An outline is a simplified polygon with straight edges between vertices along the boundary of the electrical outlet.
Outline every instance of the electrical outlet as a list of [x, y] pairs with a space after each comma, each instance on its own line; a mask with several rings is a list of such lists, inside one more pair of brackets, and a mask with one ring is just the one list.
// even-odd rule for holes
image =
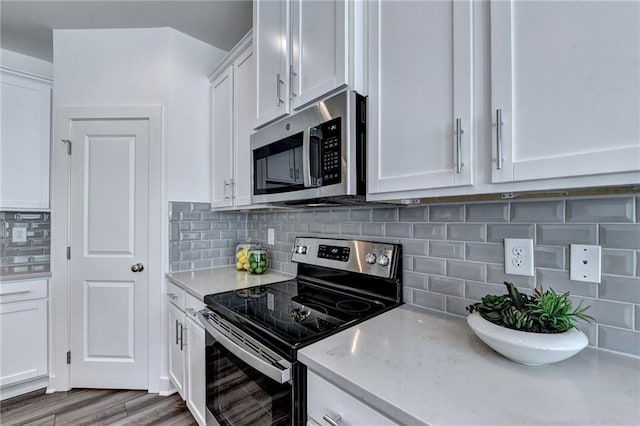
[[13, 227], [12, 230], [12, 242], [19, 242], [17, 243], [27, 242], [27, 228], [25, 227]]
[[601, 246], [597, 245], [586, 245], [570, 244], [570, 280], [600, 283], [601, 281]]
[[505, 273], [515, 275], [530, 276], [534, 276], [533, 239], [504, 239], [505, 269]]
[[268, 228], [267, 243], [270, 245], [274, 245], [275, 243], [275, 235], [274, 228]]

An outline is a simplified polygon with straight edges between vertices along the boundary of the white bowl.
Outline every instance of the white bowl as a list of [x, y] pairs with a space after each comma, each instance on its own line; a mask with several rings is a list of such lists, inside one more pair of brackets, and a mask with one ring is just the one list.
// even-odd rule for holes
[[521, 364], [539, 366], [562, 361], [578, 353], [587, 346], [588, 340], [583, 332], [575, 328], [562, 333], [553, 334], [525, 332], [502, 327], [484, 319], [479, 313], [475, 312], [467, 317], [468, 324], [475, 334], [485, 343], [497, 352], [510, 359]]

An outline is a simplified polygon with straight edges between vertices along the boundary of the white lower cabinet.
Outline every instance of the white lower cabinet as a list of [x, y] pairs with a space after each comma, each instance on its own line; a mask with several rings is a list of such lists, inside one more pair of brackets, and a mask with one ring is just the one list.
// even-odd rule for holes
[[169, 372], [171, 380], [179, 393], [186, 402], [191, 413], [200, 426], [206, 426], [206, 386], [205, 363], [205, 332], [197, 317], [197, 312], [204, 308], [204, 303], [168, 282], [169, 341]]
[[332, 425], [351, 426], [360, 425], [364, 426], [393, 425], [397, 424], [390, 419], [316, 374], [308, 369], [307, 376], [307, 407], [308, 425]]
[[[45, 378], [48, 373], [48, 308], [47, 293], [48, 279], [28, 280], [12, 281], [0, 283], [0, 394], [1, 398], [9, 397], [36, 389], [29, 386], [27, 382], [34, 379]], [[42, 387], [40, 383], [36, 388]], [[14, 387], [8, 391], [8, 387]]]

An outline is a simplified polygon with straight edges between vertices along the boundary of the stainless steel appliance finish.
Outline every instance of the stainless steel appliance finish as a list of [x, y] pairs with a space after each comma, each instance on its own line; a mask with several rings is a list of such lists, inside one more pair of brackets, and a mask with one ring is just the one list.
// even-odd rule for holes
[[206, 308], [199, 312], [199, 317], [201, 322], [207, 331], [223, 346], [234, 355], [269, 378], [281, 384], [291, 381], [291, 363], [242, 331], [210, 310]]
[[[365, 241], [298, 237], [295, 241], [292, 252], [292, 262], [311, 264], [323, 267], [340, 269], [345, 271], [364, 274], [384, 278], [390, 278], [394, 272], [392, 268], [395, 252], [395, 244], [369, 242]], [[347, 257], [340, 256], [340, 251], [349, 253]], [[326, 250], [325, 247], [332, 247]]]
[[[312, 202], [356, 204], [364, 202], [366, 173], [365, 169], [366, 155], [366, 99], [352, 91], [345, 91], [259, 130], [251, 136], [253, 189], [252, 203], [308, 204]], [[336, 131], [329, 140], [323, 139], [331, 129]], [[270, 149], [274, 152], [268, 155], [264, 152]]]
[[309, 237], [297, 237], [292, 248], [292, 261], [297, 262], [298, 272], [296, 278], [250, 289], [235, 290], [205, 296], [206, 308], [201, 311], [199, 317], [206, 329], [207, 418], [214, 424], [241, 426], [257, 424], [274, 425], [307, 425], [306, 406], [306, 367], [297, 360], [297, 350], [399, 305], [402, 297], [402, 247], [397, 244]]

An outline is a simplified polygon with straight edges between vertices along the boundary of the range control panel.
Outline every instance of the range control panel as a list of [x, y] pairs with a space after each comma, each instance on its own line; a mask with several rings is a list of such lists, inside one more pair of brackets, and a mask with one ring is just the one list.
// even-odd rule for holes
[[317, 257], [324, 259], [336, 260], [346, 262], [349, 260], [350, 248], [348, 247], [332, 246], [322, 244], [318, 246], [318, 252]]
[[366, 274], [384, 278], [390, 278], [396, 257], [400, 255], [400, 246], [395, 244], [370, 242], [368, 241], [328, 239], [309, 237], [297, 237], [292, 248], [292, 261], [311, 265], [322, 266], [346, 271]]

